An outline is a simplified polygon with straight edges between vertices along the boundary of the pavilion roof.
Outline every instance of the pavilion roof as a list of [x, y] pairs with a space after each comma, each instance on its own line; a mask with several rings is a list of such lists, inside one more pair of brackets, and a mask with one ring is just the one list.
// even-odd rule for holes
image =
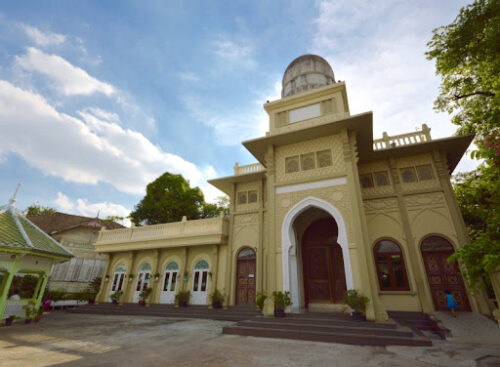
[[0, 248], [8, 248], [22, 250], [32, 252], [44, 253], [56, 256], [69, 258], [73, 256], [71, 252], [66, 249], [54, 239], [49, 236], [24, 216], [22, 212], [16, 209], [14, 205], [15, 200], [11, 200], [9, 204], [0, 208]]

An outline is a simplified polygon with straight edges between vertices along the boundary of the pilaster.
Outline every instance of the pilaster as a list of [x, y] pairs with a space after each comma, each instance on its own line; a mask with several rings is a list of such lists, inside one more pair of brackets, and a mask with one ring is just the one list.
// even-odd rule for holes
[[360, 292], [366, 295], [369, 295], [370, 301], [367, 306], [366, 313], [367, 318], [371, 320], [386, 320], [388, 316], [382, 304], [380, 303], [377, 290], [375, 266], [368, 251], [369, 247], [368, 232], [368, 228], [364, 212], [357, 165], [358, 158], [357, 156], [355, 132], [349, 132], [344, 128], [340, 134], [343, 142], [343, 153], [351, 204], [354, 238], [348, 238], [350, 251], [354, 250], [357, 254], [358, 265], [358, 269], [367, 269], [359, 272], [360, 282], [361, 287]]
[[434, 309], [432, 301], [432, 296], [426, 285], [427, 280], [425, 276], [425, 271], [421, 270], [418, 259], [422, 257], [412, 232], [407, 210], [404, 200], [401, 184], [399, 178], [398, 167], [395, 158], [390, 158], [388, 161], [392, 181], [394, 185], [398, 207], [408, 248], [408, 258], [404, 259], [406, 264], [410, 266], [413, 275], [420, 304], [422, 311], [426, 313], [431, 313]]

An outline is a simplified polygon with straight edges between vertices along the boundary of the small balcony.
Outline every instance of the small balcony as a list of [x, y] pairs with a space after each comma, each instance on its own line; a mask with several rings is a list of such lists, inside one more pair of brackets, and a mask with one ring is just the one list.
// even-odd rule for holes
[[265, 171], [265, 167], [262, 164], [258, 163], [251, 164], [242, 166], [239, 166], [238, 162], [236, 162], [234, 168], [234, 176], [255, 173]]

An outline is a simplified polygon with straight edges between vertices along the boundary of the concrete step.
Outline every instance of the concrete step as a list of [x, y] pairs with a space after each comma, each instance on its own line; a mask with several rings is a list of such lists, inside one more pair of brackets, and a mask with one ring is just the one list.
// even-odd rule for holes
[[397, 336], [408, 337], [413, 337], [413, 332], [408, 329], [404, 330], [402, 329], [389, 329], [385, 328], [371, 327], [372, 322], [364, 322], [346, 327], [342, 325], [337, 325], [333, 324], [327, 325], [322, 325], [304, 322], [281, 322], [277, 320], [273, 322], [264, 322], [257, 319], [250, 320], [246, 320], [238, 322], [238, 326], [262, 328], [274, 328], [290, 330], [311, 331], [343, 333], [363, 335], [383, 335], [397, 337]]
[[311, 341], [363, 345], [381, 346], [390, 345], [425, 346], [431, 346], [432, 342], [428, 339], [422, 337], [367, 335], [343, 332], [327, 332], [307, 330], [295, 330], [285, 329], [278, 327], [271, 328], [257, 327], [250, 327], [238, 325], [234, 326], [228, 326], [223, 328], [223, 333], [226, 334], [261, 337], [290, 339]]
[[302, 314], [298, 314], [292, 315], [287, 313], [286, 316], [282, 318], [266, 317], [261, 316], [251, 319], [261, 322], [266, 322], [273, 323], [278, 321], [282, 323], [300, 323], [300, 322], [317, 325], [327, 325], [347, 327], [359, 327], [359, 325], [367, 325], [369, 324], [371, 328], [384, 329], [396, 329], [397, 327], [396, 323], [382, 322], [363, 322], [353, 321], [350, 317], [347, 319], [339, 319], [325, 318], [322, 314], [319, 318], [307, 317], [301, 317]]

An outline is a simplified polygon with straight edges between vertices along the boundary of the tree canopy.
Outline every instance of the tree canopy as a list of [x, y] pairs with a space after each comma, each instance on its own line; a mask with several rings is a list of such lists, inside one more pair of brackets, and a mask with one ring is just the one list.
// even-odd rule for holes
[[440, 94], [435, 102], [435, 109], [453, 114], [452, 122], [460, 127], [457, 133], [473, 133], [477, 134], [476, 142], [479, 148], [478, 155], [490, 159], [498, 159], [500, 151], [500, 44], [500, 0], [478, 0], [473, 3], [462, 8], [453, 23], [433, 30], [433, 37], [427, 45], [429, 50], [426, 54], [429, 60], [435, 59], [436, 65], [436, 72], [442, 79]]
[[56, 209], [46, 206], [42, 206], [38, 204], [31, 204], [26, 210], [26, 215], [31, 216], [43, 215], [55, 213]]
[[189, 219], [205, 218], [217, 216], [226, 209], [218, 204], [205, 203], [203, 192], [197, 187], [192, 188], [187, 180], [181, 175], [172, 174], [167, 172], [163, 174], [155, 180], [147, 185], [145, 197], [136, 205], [130, 216], [133, 223], [137, 225], [146, 224], [150, 225], [155, 224], [180, 221], [184, 215]]
[[475, 141], [477, 148], [472, 155], [485, 160], [478, 169], [472, 172], [456, 175], [454, 189], [472, 242], [458, 250], [452, 259], [461, 259], [466, 265], [466, 276], [473, 285], [488, 272], [500, 266], [500, 106], [500, 0], [477, 0], [462, 8], [454, 21], [449, 25], [435, 29], [426, 54], [428, 59], [436, 61], [436, 72], [442, 79], [439, 96], [435, 102], [435, 109], [452, 114], [452, 122], [458, 126], [457, 134], [476, 133]]

